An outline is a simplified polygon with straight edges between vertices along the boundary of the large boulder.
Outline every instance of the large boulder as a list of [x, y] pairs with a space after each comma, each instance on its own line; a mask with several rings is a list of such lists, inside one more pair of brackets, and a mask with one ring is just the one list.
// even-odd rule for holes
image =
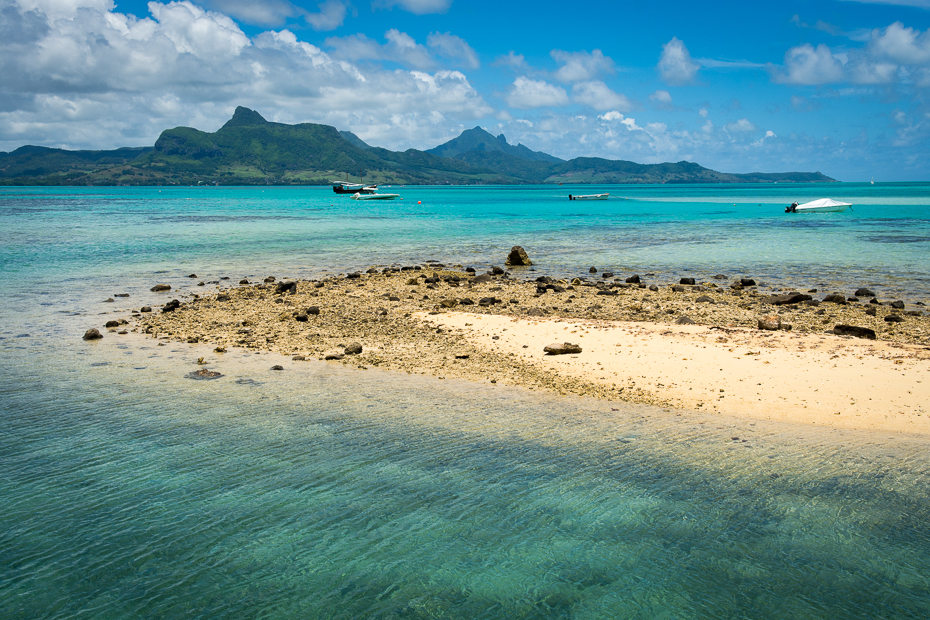
[[582, 352], [580, 345], [566, 342], [562, 343], [554, 343], [544, 347], [544, 353], [548, 355], [576, 354]]
[[91, 328], [86, 331], [83, 337], [84, 340], [91, 340], [102, 339], [103, 337], [99, 330], [95, 328]]
[[505, 264], [508, 266], [528, 266], [533, 264], [525, 250], [520, 246], [513, 246], [506, 260]]
[[839, 336], [847, 335], [874, 340], [876, 339], [876, 335], [875, 331], [869, 328], [839, 324], [841, 325], [836, 325], [833, 331], [835, 335], [841, 335]]

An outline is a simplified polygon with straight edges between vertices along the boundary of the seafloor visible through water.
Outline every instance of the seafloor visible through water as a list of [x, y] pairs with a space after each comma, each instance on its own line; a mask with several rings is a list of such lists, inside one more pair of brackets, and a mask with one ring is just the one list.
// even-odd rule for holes
[[[444, 210], [413, 205], [417, 198], [454, 190], [416, 189], [401, 213], [350, 221], [319, 189], [303, 207], [296, 191], [209, 189], [175, 189], [168, 202], [151, 190], [0, 190], [4, 303], [0, 320], [0, 618], [173, 618], [930, 618], [930, 443], [923, 437], [837, 431], [727, 419], [720, 416], [546, 396], [523, 390], [290, 360], [234, 350], [217, 360], [209, 346], [157, 342], [135, 335], [109, 335], [95, 344], [80, 340], [83, 330], [156, 298], [146, 289], [159, 280], [190, 288], [189, 272], [211, 281], [221, 276], [294, 275], [385, 262], [422, 260], [493, 261], [501, 249], [520, 241], [538, 260], [538, 273], [575, 266], [644, 267], [650, 255], [644, 244], [624, 263], [622, 248], [572, 247], [588, 236], [636, 238], [635, 226], [588, 223], [582, 235], [563, 234], [553, 216], [533, 224], [528, 204], [543, 203], [550, 188], [526, 188], [509, 216], [503, 202], [482, 220], [461, 205]], [[827, 268], [839, 284], [852, 285], [873, 269], [873, 286], [896, 283], [917, 299], [926, 298], [927, 259], [911, 254], [928, 244], [926, 185], [908, 195], [880, 197], [905, 203], [914, 224], [824, 220], [818, 248], [844, 246], [833, 234], [890, 249], [871, 264], [854, 249], [834, 253]], [[684, 259], [693, 269], [787, 279], [794, 276], [729, 240], [720, 241], [751, 269], [734, 273], [684, 237], [656, 250], [656, 274]], [[772, 245], [766, 234], [785, 237], [780, 223], [762, 229], [743, 213], [726, 226], [661, 210], [663, 187], [645, 205], [666, 214], [671, 230], [709, 240], [728, 227]], [[185, 378], [204, 354], [224, 376], [208, 382]], [[549, 259], [543, 235], [565, 244]], [[734, 196], [717, 187], [720, 204], [738, 202]], [[132, 295], [113, 304], [100, 303], [118, 291]], [[902, 237], [898, 245], [863, 237]], [[601, 208], [622, 211], [632, 200]], [[316, 209], [311, 219], [289, 212]], [[691, 205], [706, 188], [692, 188]]]

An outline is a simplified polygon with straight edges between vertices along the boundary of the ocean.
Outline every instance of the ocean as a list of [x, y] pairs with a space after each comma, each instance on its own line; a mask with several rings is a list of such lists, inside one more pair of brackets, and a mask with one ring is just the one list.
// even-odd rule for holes
[[[536, 264], [521, 277], [586, 275], [590, 266], [665, 284], [681, 277], [753, 277], [765, 287], [846, 292], [868, 285], [883, 298], [930, 303], [930, 184], [685, 186], [394, 187], [403, 201], [353, 201], [326, 188], [1, 188], [0, 193], [0, 353], [0, 618], [767, 618], [921, 618], [930, 616], [930, 451], [925, 437], [793, 427], [589, 400], [313, 362], [297, 364], [270, 354], [231, 350], [218, 361], [210, 346], [158, 342], [133, 334], [84, 343], [84, 331], [159, 299], [148, 288], [167, 282], [181, 295], [213, 289], [226, 278], [307, 277], [430, 260], [482, 269], [503, 263], [510, 246], [522, 245]], [[784, 214], [786, 204], [827, 197], [854, 203], [852, 211], [836, 214]], [[213, 382], [187, 379], [199, 356], [209, 356], [226, 376]], [[567, 194], [610, 191], [608, 202], [569, 202]]]

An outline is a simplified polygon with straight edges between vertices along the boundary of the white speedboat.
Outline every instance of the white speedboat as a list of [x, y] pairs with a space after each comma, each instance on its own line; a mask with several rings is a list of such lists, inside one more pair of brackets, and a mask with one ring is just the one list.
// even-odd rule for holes
[[599, 194], [583, 195], [578, 195], [574, 196], [571, 194], [569, 194], [569, 200], [605, 200], [609, 197], [609, 193], [603, 193]]
[[836, 201], [828, 198], [824, 198], [801, 204], [794, 202], [784, 210], [786, 213], [809, 212], [842, 212], [852, 206], [851, 203], [847, 203]]
[[352, 199], [359, 200], [393, 200], [399, 197], [399, 194], [381, 193], [372, 193], [368, 194], [362, 193], [357, 193], [352, 196]]

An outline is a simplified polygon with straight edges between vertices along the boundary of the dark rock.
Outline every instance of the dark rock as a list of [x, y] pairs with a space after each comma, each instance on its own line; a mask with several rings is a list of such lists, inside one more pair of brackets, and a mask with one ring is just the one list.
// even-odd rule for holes
[[687, 316], [683, 315], [674, 322], [679, 325], [689, 325], [696, 324], [694, 320]]
[[186, 277], [190, 278], [197, 278], [197, 275], [195, 274], [191, 274]]
[[814, 299], [810, 295], [798, 293], [799, 292], [792, 292], [786, 294], [771, 296], [762, 299], [763, 303], [771, 304], [777, 306], [795, 304]]
[[804, 306], [818, 306], [822, 303], [818, 300], [811, 299], [806, 301], [802, 302]]
[[268, 283], [273, 283], [276, 281], [276, 277], [274, 276], [267, 276], [263, 281], [263, 282]]
[[314, 283], [314, 288], [322, 288], [325, 286], [324, 282], [318, 282]]
[[844, 325], [840, 324], [835, 326], [833, 333], [842, 336], [846, 335], [874, 340], [876, 339], [876, 334], [874, 330], [868, 328], [856, 326]]
[[655, 292], [657, 292], [659, 289], [657, 285], [653, 284], [648, 287], [650, 291]]
[[885, 322], [890, 323], [899, 323], [904, 322], [904, 318], [898, 315], [894, 314], [890, 314], [884, 317]]
[[854, 294], [857, 297], [875, 297], [876, 295], [874, 292], [867, 288], [858, 288]]
[[894, 301], [889, 304], [892, 308], [897, 309], [905, 309], [905, 302], [904, 302], [900, 300], [895, 300], [897, 301]]
[[546, 311], [541, 308], [531, 308], [526, 311], [526, 316], [546, 316]]
[[308, 315], [306, 314], [300, 313], [302, 314], [298, 314], [294, 317], [296, 321], [301, 322], [307, 322], [308, 320]]
[[239, 281], [240, 286], [241, 285], [248, 285], [249, 283], [248, 279], [245, 279], [245, 278]]
[[487, 307], [495, 304], [502, 303], [502, 300], [498, 299], [494, 297], [485, 297], [479, 299], [478, 305], [483, 307]]
[[670, 289], [674, 292], [687, 292], [691, 290], [690, 288], [682, 285], [673, 285]]
[[394, 302], [399, 302], [400, 300], [400, 298], [396, 296], [390, 296], [389, 295], [388, 300]]
[[116, 301], [112, 298], [107, 298], [109, 299], [104, 300], [104, 303], [113, 303]]
[[144, 306], [140, 308], [140, 312], [143, 313], [147, 313], [152, 312], [152, 308], [149, 306]]
[[317, 306], [311, 306], [306, 309], [306, 313], [309, 315], [319, 315], [320, 313], [320, 308]]
[[593, 266], [589, 268], [589, 273], [596, 273], [599, 271], [596, 269], [597, 268]]
[[551, 290], [554, 293], [563, 293], [567, 290], [563, 287], [558, 285], [552, 284], [548, 284], [546, 287], [547, 290]]
[[695, 278], [689, 277], [684, 277], [686, 278], [681, 278], [679, 284], [684, 285], [695, 285], [696, 281], [695, 282]]
[[95, 328], [89, 328], [83, 336], [83, 340], [91, 340], [102, 339], [103, 337], [99, 330]]
[[469, 298], [463, 298], [459, 300], [459, 304], [464, 305], [473, 305], [475, 304], [474, 300], [473, 300]]
[[596, 295], [610, 296], [614, 296], [618, 295], [618, 291], [614, 290], [604, 289], [597, 291]]
[[292, 357], [292, 361], [305, 361], [306, 359], [306, 357], [302, 355], [296, 355]]
[[341, 360], [344, 356], [342, 352], [336, 351], [332, 351], [324, 354], [324, 360]]
[[746, 287], [757, 286], [757, 285], [754, 279], [748, 278], [741, 278], [739, 282], [740, 286]]
[[217, 371], [211, 371], [205, 368], [192, 372], [187, 374], [187, 378], [198, 380], [211, 380], [219, 378], [225, 376]]
[[197, 286], [205, 286], [205, 282], [202, 281], [198, 283]]
[[704, 295], [698, 297], [695, 301], [698, 303], [714, 303], [714, 301], [711, 297]]
[[279, 282], [275, 288], [275, 294], [297, 294], [297, 282]]
[[446, 299], [440, 301], [440, 305], [445, 308], [452, 308], [459, 303], [456, 299]]
[[548, 355], [576, 354], [582, 352], [580, 345], [566, 342], [564, 343], [555, 343], [544, 347], [544, 353]]
[[615, 273], [607, 271], [602, 273], [602, 278], [606, 279], [613, 278]]
[[123, 294], [114, 294], [114, 297], [126, 298], [130, 297], [130, 294], [126, 293], [121, 293]]
[[105, 328], [115, 328], [120, 326], [120, 325], [119, 321], [115, 320], [110, 320], [105, 323]]
[[871, 304], [877, 305], [881, 305], [881, 302], [878, 301], [877, 298], [873, 298], [868, 302]]
[[362, 345], [358, 342], [351, 342], [345, 346], [344, 350], [346, 355], [356, 355], [361, 354], [363, 349]]
[[492, 276], [487, 274], [480, 274], [473, 278], [471, 281], [476, 284], [481, 283], [485, 283], [493, 281]]
[[273, 365], [271, 368], [271, 370], [276, 371], [282, 371], [284, 370], [283, 366], [279, 365]]
[[506, 260], [506, 266], [528, 266], [533, 264], [525, 250], [520, 246], [513, 246]]
[[874, 306], [870, 306], [865, 309], [865, 314], [869, 316], [876, 316], [877, 314], [877, 310]]
[[758, 319], [758, 329], [763, 330], [777, 330], [781, 328], [781, 318], [777, 315], [769, 315]]
[[349, 279], [358, 279], [362, 276], [360, 272], [353, 272], [351, 273], [346, 274], [346, 278]]
[[860, 301], [857, 297], [853, 296], [854, 297], [848, 297], [847, 300], [848, 303], [857, 303]]
[[219, 294], [216, 299], [217, 302], [225, 302], [230, 300], [230, 296], [226, 294]]
[[180, 304], [179, 300], [175, 299], [169, 302], [163, 306], [162, 311], [163, 313], [172, 312], [179, 308], [181, 304]]
[[845, 305], [847, 302], [845, 297], [841, 294], [837, 293], [832, 294], [828, 295], [822, 301], [827, 302], [834, 303], [840, 305]]
[[631, 284], [639, 284], [641, 281], [640, 276], [636, 274], [635, 274], [627, 278], [626, 278], [625, 282]]
[[498, 266], [492, 266], [490, 270], [490, 274], [495, 275], [500, 275], [504, 274], [504, 270]]
[[466, 274], [467, 273], [473, 274], [477, 272], [476, 271], [473, 267], [467, 267], [465, 270]]
[[720, 280], [724, 280], [728, 277], [726, 275], [722, 274], [717, 274], [713, 276], [713, 279]]
[[923, 313], [920, 311], [914, 310], [912, 311], [907, 311], [905, 314], [908, 316], [923, 316]]
[[154, 292], [158, 292], [167, 291], [171, 290], [171, 286], [166, 284], [157, 284], [151, 288], [150, 291]]

